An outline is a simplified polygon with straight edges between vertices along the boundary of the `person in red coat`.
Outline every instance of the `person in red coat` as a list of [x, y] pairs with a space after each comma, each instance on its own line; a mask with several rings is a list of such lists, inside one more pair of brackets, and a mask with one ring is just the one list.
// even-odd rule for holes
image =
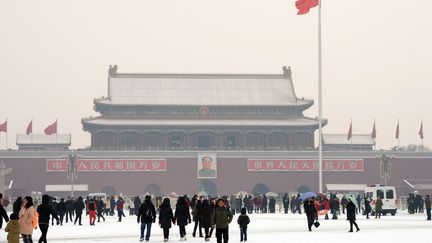
[[88, 205], [89, 215], [90, 225], [95, 225], [96, 215], [96, 203], [94, 199], [92, 198], [88, 201]]

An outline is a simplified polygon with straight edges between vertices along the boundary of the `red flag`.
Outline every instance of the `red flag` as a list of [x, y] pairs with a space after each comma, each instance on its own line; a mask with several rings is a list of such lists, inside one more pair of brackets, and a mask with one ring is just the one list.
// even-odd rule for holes
[[32, 120], [28, 125], [26, 131], [26, 133], [27, 135], [32, 134]]
[[7, 134], [7, 119], [4, 123], [0, 124], [0, 132], [6, 132]]
[[376, 131], [375, 120], [374, 122], [373, 129], [371, 135], [372, 139], [375, 139], [376, 137]]
[[352, 123], [351, 121], [348, 133], [347, 140], [350, 140], [352, 137]]
[[423, 128], [423, 120], [421, 123], [420, 129], [418, 133], [421, 139], [424, 139]]
[[399, 122], [398, 120], [398, 125], [397, 123], [395, 138], [398, 139], [399, 139]]
[[44, 131], [46, 135], [50, 135], [58, 133], [57, 132], [57, 121], [55, 121], [55, 122], [47, 127]]
[[309, 12], [311, 8], [318, 6], [319, 2], [319, 0], [297, 0], [295, 4], [298, 10], [297, 15], [301, 15], [305, 14]]

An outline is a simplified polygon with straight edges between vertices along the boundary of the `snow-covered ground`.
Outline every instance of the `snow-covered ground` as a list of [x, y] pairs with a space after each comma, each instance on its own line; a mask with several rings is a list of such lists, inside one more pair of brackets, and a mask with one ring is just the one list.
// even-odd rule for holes
[[[349, 223], [345, 219], [345, 215], [341, 215], [338, 220], [324, 220], [320, 218], [321, 226], [311, 232], [307, 232], [306, 218], [305, 214], [300, 215], [286, 214], [250, 214], [251, 223], [248, 229], [248, 242], [268, 243], [273, 242], [347, 242], [351, 243], [380, 242], [407, 242], [414, 239], [428, 241], [432, 234], [432, 221], [426, 221], [426, 214], [409, 215], [405, 212], [401, 212], [394, 216], [384, 216], [379, 219], [372, 218], [367, 221], [364, 216], [358, 216], [357, 222], [361, 230], [356, 233], [348, 233]], [[138, 242], [140, 225], [136, 221], [136, 216], [128, 216], [121, 222], [117, 222], [117, 217], [107, 217], [107, 221], [103, 223], [98, 223], [94, 226], [89, 226], [88, 217], [83, 217], [84, 226], [75, 226], [70, 223], [62, 226], [50, 226], [48, 236], [48, 242], [77, 242], [81, 243], [90, 242]], [[236, 220], [238, 215], [236, 215], [230, 227], [230, 242], [239, 242], [240, 238]], [[162, 231], [157, 224], [153, 224], [151, 242], [163, 242]], [[187, 226], [187, 242], [204, 242], [204, 238], [194, 238], [191, 236], [193, 224]], [[170, 231], [170, 242], [179, 242], [178, 226], [174, 226]], [[5, 225], [0, 232], [0, 242], [6, 242], [6, 234], [4, 230]], [[35, 230], [32, 239], [37, 242], [41, 231]], [[213, 235], [211, 242], [217, 242]]]

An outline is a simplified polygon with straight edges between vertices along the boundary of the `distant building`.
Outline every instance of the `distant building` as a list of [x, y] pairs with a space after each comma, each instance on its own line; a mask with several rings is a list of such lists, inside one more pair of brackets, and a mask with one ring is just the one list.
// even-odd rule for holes
[[[108, 80], [108, 97], [94, 99], [94, 110], [101, 113], [99, 117], [82, 119], [84, 130], [91, 133], [91, 148], [101, 150], [259, 150], [309, 150], [314, 148], [314, 133], [318, 126], [317, 119], [305, 117], [302, 112], [312, 106], [314, 100], [300, 99], [296, 96], [289, 68], [284, 67], [282, 74], [119, 74], [115, 66], [110, 68]], [[328, 122], [324, 119], [323, 126]]]
[[373, 150], [373, 147], [375, 144], [370, 134], [353, 134], [351, 139], [349, 141], [346, 134], [323, 134], [323, 150], [333, 150], [331, 151], [340, 150]]
[[17, 134], [16, 143], [19, 150], [68, 150], [71, 144], [71, 134], [55, 134], [51, 135], [39, 134], [29, 134], [31, 135], [23, 134]]

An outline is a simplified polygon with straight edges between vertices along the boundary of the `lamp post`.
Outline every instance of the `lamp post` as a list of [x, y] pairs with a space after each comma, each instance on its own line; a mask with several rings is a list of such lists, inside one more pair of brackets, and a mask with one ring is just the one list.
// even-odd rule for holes
[[68, 161], [67, 173], [67, 177], [69, 181], [70, 179], [71, 185], [71, 196], [73, 199], [74, 195], [74, 180], [77, 178], [78, 174], [77, 163], [76, 163], [79, 158], [81, 158], [81, 156], [80, 155], [72, 154], [62, 156]]
[[382, 173], [381, 177], [384, 178], [384, 185], [387, 186], [387, 181], [390, 177], [391, 173], [391, 166], [390, 159], [394, 158], [394, 156], [385, 154], [382, 150], [381, 151], [376, 157], [380, 162], [380, 170]]

